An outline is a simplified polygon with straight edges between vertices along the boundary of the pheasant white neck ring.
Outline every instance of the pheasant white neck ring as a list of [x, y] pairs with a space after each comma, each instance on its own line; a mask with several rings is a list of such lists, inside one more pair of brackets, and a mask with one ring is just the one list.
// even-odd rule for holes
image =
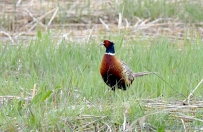
[[114, 56], [116, 54], [114, 53], [105, 53], [105, 54]]

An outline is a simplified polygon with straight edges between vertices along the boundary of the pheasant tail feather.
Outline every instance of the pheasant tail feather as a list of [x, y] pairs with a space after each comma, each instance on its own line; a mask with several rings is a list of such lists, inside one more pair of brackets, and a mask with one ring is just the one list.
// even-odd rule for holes
[[137, 73], [133, 73], [133, 77], [140, 77], [145, 75], [154, 74], [157, 72], [139, 72]]

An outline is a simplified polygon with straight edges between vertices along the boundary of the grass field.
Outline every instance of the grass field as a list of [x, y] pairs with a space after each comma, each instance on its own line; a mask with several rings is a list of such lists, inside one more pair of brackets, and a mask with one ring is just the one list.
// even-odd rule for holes
[[[34, 21], [32, 25], [19, 25], [15, 23], [15, 30], [5, 21], [7, 17], [1, 20], [1, 28], [0, 55], [0, 126], [0, 131], [110, 131], [157, 131], [161, 132], [166, 131], [199, 131], [203, 130], [203, 99], [202, 82], [203, 64], [202, 59], [203, 55], [202, 28], [201, 1], [185, 2], [176, 1], [172, 2], [164, 1], [132, 1], [120, 1], [97, 3], [93, 11], [90, 10], [96, 1], [85, 1], [81, 4], [76, 3], [75, 6], [79, 10], [73, 9], [74, 2], [70, 3], [66, 3], [62, 6], [63, 1], [58, 2], [54, 1], [47, 2], [43, 1], [40, 7], [44, 9], [45, 2], [47, 8], [54, 5], [60, 8], [58, 15], [49, 17], [45, 17], [38, 22], [34, 27]], [[104, 46], [98, 45], [105, 39], [109, 39], [115, 42], [116, 56], [127, 63], [134, 72], [151, 71], [158, 73], [136, 79], [127, 91], [116, 90], [115, 92], [111, 91], [103, 81], [99, 72], [100, 63], [105, 50]], [[77, 17], [66, 19], [67, 14], [64, 13], [71, 10]], [[101, 16], [97, 15], [98, 12], [92, 12], [97, 9], [97, 4], [101, 9]], [[95, 22], [92, 24], [85, 24], [84, 20], [89, 20]], [[49, 28], [45, 30], [43, 25], [48, 25]], [[51, 24], [49, 20], [54, 17]], [[7, 12], [2, 12], [5, 16]], [[14, 5], [18, 2], [9, 4]], [[111, 8], [116, 10], [112, 12]], [[119, 12], [122, 18], [118, 16]]]

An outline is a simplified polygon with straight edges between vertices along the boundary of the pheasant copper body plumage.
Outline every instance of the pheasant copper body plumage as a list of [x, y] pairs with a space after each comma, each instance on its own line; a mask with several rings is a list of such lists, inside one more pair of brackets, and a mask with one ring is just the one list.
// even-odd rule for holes
[[130, 86], [136, 77], [139, 77], [145, 75], [151, 74], [153, 72], [147, 72], [133, 73], [131, 69], [122, 61], [116, 58], [115, 53], [114, 47], [114, 43], [108, 40], [104, 40], [103, 44], [106, 48], [106, 52], [103, 57], [100, 67], [100, 72], [102, 77], [104, 81], [114, 92], [116, 87], [120, 89], [125, 90]]

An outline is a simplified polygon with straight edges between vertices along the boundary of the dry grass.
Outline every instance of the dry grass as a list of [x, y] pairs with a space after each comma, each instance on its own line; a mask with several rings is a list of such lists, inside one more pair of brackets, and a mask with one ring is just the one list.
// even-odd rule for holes
[[[155, 129], [152, 124], [146, 123], [149, 118], [154, 115], [154, 116], [158, 116], [161, 114], [168, 114], [174, 120], [180, 120], [182, 123], [184, 130], [183, 128], [184, 131], [197, 130], [203, 130], [203, 126], [202, 128], [198, 128], [192, 127], [193, 121], [195, 121], [203, 123], [203, 120], [200, 118], [195, 118], [198, 116], [196, 115], [203, 107], [203, 101], [191, 101], [191, 105], [186, 105], [181, 101], [175, 100], [173, 99], [165, 101], [164, 98], [160, 97], [161, 98], [149, 99], [136, 99], [135, 102], [142, 102], [142, 105], [145, 110], [146, 113], [150, 113], [151, 114], [146, 114], [143, 116], [135, 120], [129, 124], [126, 120], [126, 116], [128, 116], [128, 104], [130, 107], [130, 104], [125, 103], [123, 107], [124, 107], [125, 111], [123, 113], [124, 119], [123, 123], [122, 128], [117, 128], [119, 127], [116, 123], [115, 126], [110, 126], [104, 122], [102, 121], [109, 118], [107, 116], [85, 115], [86, 114], [79, 115], [73, 119], [72, 120], [68, 120], [64, 119], [64, 123], [68, 125], [72, 130], [77, 131], [81, 131], [81, 127], [83, 131], [104, 131], [102, 130], [112, 131], [111, 128], [129, 131], [138, 130], [152, 131], [156, 131], [156, 127]], [[8, 103], [8, 101], [17, 100], [22, 100], [22, 99], [28, 104], [31, 102], [32, 98], [31, 96], [25, 98], [21, 97], [13, 96], [0, 96], [0, 108], [4, 103]], [[93, 108], [95, 104], [91, 104], [88, 100], [84, 101], [89, 109]], [[171, 128], [165, 128], [165, 130], [169, 129], [171, 132]], [[79, 127], [80, 129], [78, 129], [78, 124], [82, 125]], [[72, 107], [73, 111], [75, 108], [73, 105]], [[179, 130], [179, 128], [175, 128], [175, 130]], [[76, 123], [78, 122], [82, 122], [81, 124]], [[19, 127], [17, 125], [16, 128], [18, 128]]]
[[[117, 13], [115, 10], [111, 9], [113, 3], [107, 0], [105, 1], [91, 1], [88, 5], [88, 1], [84, 0], [72, 1], [53, 1], [19, 0], [15, 2], [8, 2], [8, 0], [4, 0], [0, 2], [1, 8], [0, 14], [2, 23], [1, 33], [1, 37], [3, 40], [3, 42], [9, 41], [14, 42], [21, 40], [27, 40], [27, 38], [32, 38], [36, 36], [36, 30], [40, 29], [44, 31], [49, 30], [53, 33], [53, 39], [68, 33], [69, 31], [69, 38], [71, 39], [82, 40], [87, 39], [90, 32], [94, 38], [98, 40], [98, 35], [108, 33], [123, 32], [131, 34], [131, 37], [141, 34], [146, 37], [156, 37], [162, 35], [167, 35], [168, 38], [183, 40], [186, 34], [188, 39], [195, 39], [199, 33], [203, 37], [203, 29], [202, 27], [203, 23], [188, 24], [181, 22], [177, 19], [175, 20], [171, 18], [158, 18], [152, 21], [149, 19], [144, 19], [136, 17], [136, 21], [130, 22], [127, 18], [123, 18], [121, 13]], [[94, 28], [93, 32], [90, 31]]]

